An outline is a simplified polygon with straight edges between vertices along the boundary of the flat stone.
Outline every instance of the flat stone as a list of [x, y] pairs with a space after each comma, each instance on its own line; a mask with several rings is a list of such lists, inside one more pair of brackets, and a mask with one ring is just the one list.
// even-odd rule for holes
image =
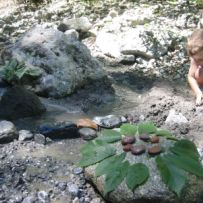
[[143, 154], [146, 150], [146, 149], [145, 145], [136, 145], [132, 147], [131, 150], [132, 154], [137, 155]]
[[109, 129], [117, 127], [119, 127], [122, 123], [121, 117], [113, 115], [107, 115], [109, 116], [100, 117], [96, 117], [92, 120], [100, 126], [104, 128], [109, 128]]
[[71, 122], [58, 122], [60, 123], [50, 124], [45, 124], [40, 126], [38, 130], [38, 133], [42, 134], [46, 137], [48, 137], [52, 139], [62, 139], [75, 138], [79, 137], [78, 130], [76, 124], [75, 124]]
[[78, 128], [84, 127], [91, 128], [92, 128], [96, 130], [98, 129], [98, 125], [93, 121], [87, 118], [82, 118], [84, 119], [79, 119], [76, 124]]

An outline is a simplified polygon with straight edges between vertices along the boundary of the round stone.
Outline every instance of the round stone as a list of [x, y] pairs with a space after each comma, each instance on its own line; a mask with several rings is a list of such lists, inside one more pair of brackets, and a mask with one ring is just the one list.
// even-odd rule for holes
[[153, 146], [148, 149], [148, 153], [151, 155], [156, 155], [160, 154], [162, 150], [160, 145], [155, 145], [157, 146]]
[[91, 140], [95, 138], [96, 136], [97, 138], [97, 133], [94, 129], [90, 128], [82, 128], [78, 131], [80, 135], [84, 140]]
[[152, 136], [150, 139], [151, 143], [159, 143], [159, 137], [157, 136]]
[[139, 137], [140, 139], [146, 142], [147, 142], [151, 139], [150, 138], [149, 134], [141, 134]]
[[132, 144], [128, 144], [123, 146], [123, 151], [127, 152], [131, 151]]
[[122, 139], [121, 143], [122, 141], [122, 145], [131, 144], [133, 144], [136, 140], [134, 136], [126, 136]]
[[131, 153], [135, 155], [139, 155], [144, 153], [146, 150], [146, 149], [145, 145], [136, 145], [131, 148]]
[[81, 174], [83, 172], [83, 168], [82, 167], [78, 167], [73, 169], [73, 173], [77, 175]]

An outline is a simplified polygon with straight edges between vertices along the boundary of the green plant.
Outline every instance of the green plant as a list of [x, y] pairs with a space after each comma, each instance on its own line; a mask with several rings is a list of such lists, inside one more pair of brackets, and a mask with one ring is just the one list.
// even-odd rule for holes
[[103, 175], [105, 175], [104, 195], [105, 195], [114, 190], [115, 190], [120, 183], [124, 181], [130, 190], [134, 191], [138, 186], [144, 184], [148, 179], [150, 173], [148, 167], [142, 163], [130, 164], [125, 158], [126, 154], [125, 152], [121, 153], [117, 152], [117, 149], [111, 144], [122, 140], [123, 135], [134, 136], [138, 136], [144, 133], [165, 137], [162, 139], [170, 139], [173, 144], [167, 151], [155, 157], [155, 163], [161, 175], [162, 180], [168, 187], [172, 191], [180, 197], [181, 192], [186, 183], [188, 172], [200, 177], [203, 177], [203, 168], [200, 161], [198, 152], [194, 143], [186, 139], [178, 140], [169, 132], [158, 128], [151, 122], [145, 122], [137, 125], [127, 124], [123, 124], [120, 128], [120, 132], [115, 130], [102, 130], [99, 136], [94, 140], [89, 142], [81, 148], [82, 157], [79, 163], [80, 166], [85, 167], [96, 164], [95, 173], [96, 177]]
[[18, 82], [19, 83], [20, 81], [25, 75], [33, 77], [37, 77], [41, 75], [42, 71], [38, 68], [32, 69], [34, 68], [27, 67], [24, 62], [20, 62], [20, 63], [15, 59], [13, 59], [5, 65], [0, 68], [1, 75], [3, 76], [3, 79], [10, 83], [14, 82]]

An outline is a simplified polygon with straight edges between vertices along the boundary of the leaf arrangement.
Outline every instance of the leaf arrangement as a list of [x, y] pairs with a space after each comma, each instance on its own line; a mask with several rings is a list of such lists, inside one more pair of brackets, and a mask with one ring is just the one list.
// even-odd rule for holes
[[125, 161], [126, 154], [125, 152], [118, 154], [116, 148], [110, 143], [121, 141], [123, 135], [133, 136], [137, 136], [143, 133], [154, 134], [158, 136], [166, 137], [164, 138], [174, 140], [172, 148], [171, 146], [168, 151], [155, 157], [156, 164], [161, 176], [163, 182], [167, 185], [170, 190], [174, 192], [179, 196], [187, 181], [188, 172], [200, 177], [203, 177], [203, 168], [200, 161], [198, 152], [194, 143], [186, 139], [178, 140], [169, 132], [165, 130], [159, 129], [151, 122], [146, 122], [138, 125], [124, 124], [120, 127], [120, 131], [112, 130], [102, 130], [99, 137], [83, 146], [81, 150], [82, 158], [79, 164], [80, 166], [85, 167], [98, 163], [95, 170], [96, 177], [103, 175], [105, 175], [104, 195], [105, 195], [114, 190], [125, 180], [126, 184], [130, 190], [134, 191], [139, 186], [145, 183], [149, 176], [149, 169], [145, 164], [141, 163], [131, 164], [126, 160]]

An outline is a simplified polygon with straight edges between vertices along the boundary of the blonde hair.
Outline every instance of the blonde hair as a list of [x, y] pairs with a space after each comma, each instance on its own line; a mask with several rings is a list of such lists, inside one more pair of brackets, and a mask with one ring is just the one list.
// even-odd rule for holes
[[196, 29], [188, 39], [187, 46], [187, 51], [189, 55], [189, 56], [193, 56], [198, 53], [202, 51], [203, 51], [203, 29], [197, 29], [197, 31]]

